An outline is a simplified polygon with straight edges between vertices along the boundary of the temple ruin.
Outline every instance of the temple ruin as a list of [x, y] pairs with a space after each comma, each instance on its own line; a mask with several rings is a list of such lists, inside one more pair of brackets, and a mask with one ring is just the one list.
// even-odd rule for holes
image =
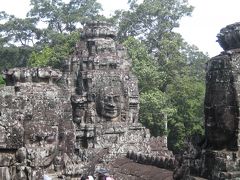
[[[0, 87], [0, 180], [41, 180], [46, 175], [54, 179], [78, 179], [84, 174], [95, 174], [100, 168], [107, 168], [118, 175], [115, 179], [137, 179], [126, 171], [125, 167], [130, 168], [132, 162], [173, 170], [175, 167], [174, 179], [193, 179], [197, 177], [214, 180], [240, 179], [239, 121], [240, 65], [240, 23], [234, 23], [223, 28], [217, 36], [220, 44], [224, 51], [209, 60], [206, 67], [206, 92], [204, 105], [205, 121], [205, 141], [197, 147], [190, 146], [188, 151], [179, 159], [178, 166], [172, 154], [167, 148], [166, 138], [162, 137], [155, 138], [150, 136], [149, 130], [138, 121], [139, 105], [139, 95], [137, 83], [137, 79], [131, 70], [131, 62], [124, 47], [115, 41], [116, 31], [109, 23], [94, 21], [86, 24], [81, 33], [81, 39], [76, 45], [74, 54], [65, 62], [63, 70], [53, 69], [49, 67], [41, 68], [20, 68], [6, 69], [3, 73], [7, 85]], [[125, 156], [129, 159], [120, 159]], [[145, 179], [150, 176], [145, 175]]]
[[0, 88], [0, 180], [35, 180], [42, 179], [44, 175], [57, 179], [79, 179], [83, 173], [93, 174], [100, 168], [105, 167], [117, 158], [126, 156], [135, 161], [170, 169], [174, 169], [174, 158], [172, 154], [167, 148], [166, 139], [160, 137], [156, 138], [150, 137], [149, 131], [138, 122], [139, 102], [139, 94], [137, 84], [137, 79], [131, 71], [131, 61], [128, 57], [126, 49], [115, 41], [116, 32], [110, 25], [104, 22], [91, 22], [86, 24], [81, 34], [81, 40], [76, 45], [76, 50], [70, 59], [66, 61], [62, 71], [50, 68], [16, 68], [5, 70], [4, 74], [6, 85]]

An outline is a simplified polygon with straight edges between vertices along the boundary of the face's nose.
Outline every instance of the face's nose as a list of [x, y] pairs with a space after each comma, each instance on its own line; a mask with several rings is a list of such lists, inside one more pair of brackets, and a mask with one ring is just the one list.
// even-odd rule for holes
[[112, 96], [108, 96], [108, 105], [111, 106], [115, 106], [114, 97]]
[[43, 147], [44, 145], [44, 137], [40, 136], [37, 136], [37, 140], [39, 144], [40, 147]]
[[111, 102], [112, 104], [113, 100], [113, 97], [111, 96], [107, 97], [109, 98], [109, 102]]
[[40, 147], [43, 147], [44, 145], [44, 140], [41, 140], [39, 143]]

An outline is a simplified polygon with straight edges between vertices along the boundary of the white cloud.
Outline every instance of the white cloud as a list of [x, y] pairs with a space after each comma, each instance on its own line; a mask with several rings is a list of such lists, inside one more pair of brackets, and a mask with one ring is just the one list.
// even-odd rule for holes
[[5, 11], [9, 14], [12, 14], [16, 16], [17, 17], [23, 18], [25, 17], [27, 12], [29, 11], [30, 7], [30, 0], [0, 0], [0, 2], [1, 6], [0, 11]]

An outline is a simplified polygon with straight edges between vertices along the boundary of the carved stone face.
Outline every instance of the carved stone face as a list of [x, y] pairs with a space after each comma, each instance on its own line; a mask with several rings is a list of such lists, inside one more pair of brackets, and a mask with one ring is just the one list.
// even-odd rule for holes
[[77, 96], [78, 95], [74, 95], [71, 97], [71, 101], [73, 110], [73, 121], [76, 123], [82, 123], [84, 121], [85, 111], [85, 104], [87, 101], [85, 97]]
[[222, 149], [226, 148], [230, 149], [234, 149], [234, 146], [236, 146], [236, 139], [235, 130], [237, 129], [236, 124], [236, 117], [235, 119], [236, 110], [234, 107], [230, 108], [222, 107], [214, 107], [216, 108], [205, 109], [205, 115], [206, 119], [205, 124], [205, 130], [208, 141], [208, 142], [212, 148], [217, 149]]
[[119, 90], [114, 91], [115, 88], [113, 89], [110, 87], [106, 88], [105, 88], [103, 92], [101, 92], [99, 98], [97, 102], [97, 110], [98, 114], [99, 114], [104, 117], [109, 118], [115, 118], [119, 116], [121, 111], [121, 95], [119, 92]]
[[238, 94], [237, 96], [238, 89], [238, 85], [234, 82], [235, 80], [236, 69], [235, 65], [229, 63], [232, 61], [229, 55], [222, 55], [213, 58], [208, 62], [207, 67], [206, 83], [205, 106], [205, 131], [207, 143], [209, 148], [219, 150], [223, 149], [236, 150], [238, 147], [237, 143], [238, 139], [237, 131], [238, 127]]
[[38, 166], [43, 167], [50, 165], [55, 157], [57, 153], [58, 141], [58, 127], [56, 126], [51, 126], [43, 124], [38, 124], [30, 123], [26, 125], [25, 130], [25, 146], [27, 150], [28, 155], [28, 159], [31, 161], [30, 166], [34, 167]]
[[18, 149], [16, 153], [16, 156], [17, 162], [22, 163], [24, 162], [27, 156], [26, 148], [24, 147], [22, 147]]
[[120, 96], [118, 95], [113, 95], [109, 94], [105, 96], [103, 101], [102, 102], [102, 114], [103, 116], [112, 118], [117, 117], [120, 113]]

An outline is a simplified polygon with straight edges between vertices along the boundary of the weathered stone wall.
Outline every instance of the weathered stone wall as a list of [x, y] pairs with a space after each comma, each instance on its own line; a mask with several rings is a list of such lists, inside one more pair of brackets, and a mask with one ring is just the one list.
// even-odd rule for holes
[[6, 155], [11, 154], [8, 158], [8, 162], [4, 161], [0, 164], [3, 173], [1, 179], [9, 179], [6, 174], [10, 174], [12, 180], [13, 179], [19, 177], [33, 179], [40, 179], [44, 172], [52, 171], [59, 166], [63, 169], [63, 164], [55, 160], [59, 158], [63, 161], [63, 154], [70, 155], [74, 154], [74, 145], [75, 141], [74, 126], [72, 122], [72, 113], [71, 102], [69, 101], [70, 95], [69, 89], [61, 87], [56, 84], [61, 76], [61, 72], [59, 71], [48, 68], [22, 68], [18, 69], [16, 68], [4, 72], [6, 78], [7, 86], [0, 88], [0, 99], [1, 103], [0, 108], [0, 129], [1, 133], [0, 150], [0, 155], [2, 159], [6, 159]]

